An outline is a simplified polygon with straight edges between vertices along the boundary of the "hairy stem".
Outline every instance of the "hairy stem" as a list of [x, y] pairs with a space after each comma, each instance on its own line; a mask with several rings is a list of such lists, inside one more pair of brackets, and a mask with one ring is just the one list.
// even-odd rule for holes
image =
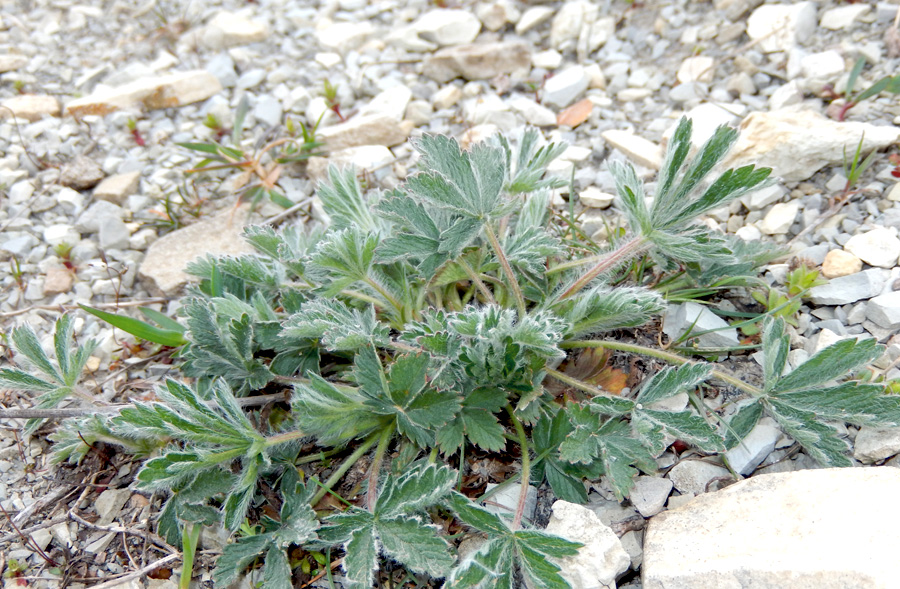
[[395, 309], [401, 318], [404, 316], [404, 309], [402, 304], [394, 297], [381, 285], [375, 280], [370, 277], [366, 277], [364, 281], [367, 285], [374, 289], [380, 295]]
[[562, 301], [577, 293], [601, 274], [612, 270], [629, 258], [644, 252], [648, 248], [648, 244], [645, 238], [641, 236], [636, 236], [628, 241], [617, 249], [604, 256], [600, 261], [578, 279], [564, 292], [559, 296], [557, 300]]
[[[657, 358], [678, 365], [698, 363], [696, 361], [668, 352], [634, 344], [630, 344], [614, 341], [590, 340], [586, 341], [573, 341], [560, 343], [560, 348], [565, 349], [590, 348], [599, 348], [629, 352]], [[748, 384], [735, 377], [714, 368], [710, 373], [713, 378], [728, 384], [755, 397], [762, 396], [762, 391], [758, 388]]]
[[265, 443], [266, 447], [270, 447], [289, 442], [305, 437], [308, 435], [300, 431], [293, 431], [291, 432], [287, 432], [271, 436], [265, 438]]
[[395, 425], [391, 424], [384, 429], [381, 433], [373, 460], [370, 468], [367, 493], [366, 496], [366, 504], [369, 511], [373, 513], [377, 497], [378, 476], [380, 472], [381, 464], [384, 455], [393, 436]]
[[466, 273], [484, 297], [489, 304], [496, 304], [493, 295], [490, 290], [488, 290], [486, 286], [475, 271], [461, 258], [456, 261]]
[[367, 438], [341, 465], [329, 478], [311, 500], [311, 505], [315, 506], [362, 456], [366, 454], [379, 439], [379, 434], [376, 432]]
[[509, 283], [508, 286], [513, 293], [519, 313], [519, 317], [524, 317], [526, 313], [526, 304], [517, 280], [499, 242], [498, 238], [490, 224], [486, 222], [484, 225], [485, 234], [500, 262]]
[[519, 527], [523, 516], [529, 488], [530, 486], [530, 472], [531, 468], [529, 450], [527, 438], [523, 427], [520, 421], [515, 415], [514, 409], [511, 405], [507, 405], [506, 409], [516, 430], [518, 437], [522, 459], [520, 494], [517, 506], [511, 528], [516, 531]]

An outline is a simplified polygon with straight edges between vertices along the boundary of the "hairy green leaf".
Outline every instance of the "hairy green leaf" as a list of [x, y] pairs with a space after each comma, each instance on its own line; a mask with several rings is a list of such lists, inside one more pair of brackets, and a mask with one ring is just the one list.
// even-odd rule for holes
[[304, 338], [321, 339], [326, 349], [334, 351], [355, 351], [367, 345], [385, 346], [389, 341], [389, 327], [376, 320], [374, 308], [370, 307], [364, 310], [351, 308], [339, 300], [314, 299], [302, 305], [300, 310], [286, 320], [281, 334], [287, 338]]

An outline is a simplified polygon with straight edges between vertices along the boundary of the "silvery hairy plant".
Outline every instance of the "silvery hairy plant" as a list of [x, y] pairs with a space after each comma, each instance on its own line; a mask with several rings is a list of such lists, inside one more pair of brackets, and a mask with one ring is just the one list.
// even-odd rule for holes
[[[769, 415], [822, 465], [848, 466], [847, 447], [831, 423], [890, 425], [900, 424], [900, 403], [877, 386], [844, 379], [882, 353], [872, 340], [844, 340], [816, 354], [792, 373], [785, 370], [789, 342], [783, 320], [767, 320], [762, 331], [765, 386], [753, 387], [709, 364], [613, 338], [652, 321], [666, 306], [656, 291], [626, 282], [625, 266], [638, 259], [652, 259], [659, 268], [691, 267], [701, 276], [754, 267], [759, 251], [735, 245], [697, 221], [697, 217], [769, 182], [769, 170], [747, 166], [706, 180], [736, 139], [736, 131], [723, 126], [691, 157], [691, 122], [683, 119], [672, 138], [650, 206], [636, 171], [626, 163], [612, 165], [628, 231], [601, 247], [577, 232], [572, 222], [553, 213], [550, 194], [563, 183], [545, 174], [546, 167], [566, 146], [542, 143], [537, 131], [528, 131], [513, 145], [499, 136], [464, 150], [451, 138], [425, 135], [416, 141], [420, 169], [394, 190], [366, 195], [352, 170], [331, 169], [318, 194], [331, 223], [315, 229], [250, 227], [244, 235], [259, 253], [198, 259], [188, 270], [201, 279], [181, 304], [186, 330], [179, 368], [192, 384], [172, 378], [157, 390], [156, 401], [138, 403], [115, 416], [96, 415], [63, 423], [57, 433], [57, 460], [79, 460], [95, 439], [120, 443], [129, 451], [150, 454], [136, 478], [139, 488], [171, 492], [159, 522], [159, 533], [178, 544], [182, 526], [220, 523], [240, 536], [226, 547], [214, 575], [224, 585], [262, 562], [264, 588], [291, 587], [292, 555], [341, 554], [345, 587], [372, 587], [381, 562], [392, 560], [420, 578], [444, 579], [447, 587], [514, 587], [520, 575], [537, 587], [567, 587], [556, 560], [576, 553], [579, 544], [535, 530], [524, 516], [526, 484], [515, 509], [497, 514], [459, 483], [472, 453], [504, 457], [521, 465], [508, 482], [547, 483], [559, 499], [586, 502], [585, 481], [603, 478], [620, 500], [628, 496], [637, 472], [655, 473], [657, 457], [676, 439], [703, 453], [719, 454], [738, 445], [763, 415]], [[564, 369], [590, 347], [656, 356], [674, 365], [644, 379], [629, 396], [611, 394]], [[56, 368], [27, 331], [14, 335], [19, 351], [46, 376], [38, 380], [17, 369], [0, 371], [4, 384], [39, 392], [41, 404], [54, 403], [85, 360], [58, 342]], [[702, 388], [713, 384], [740, 392], [748, 399], [730, 420], [704, 406]], [[263, 414], [241, 405], [242, 399], [290, 387], [290, 407]], [[486, 540], [480, 549], [459, 561], [448, 528], [481, 534]], [[655, 404], [686, 391], [696, 403], [683, 411], [664, 409]], [[364, 456], [364, 480], [342, 491], [339, 484]], [[63, 321], [60, 340], [70, 337]]]

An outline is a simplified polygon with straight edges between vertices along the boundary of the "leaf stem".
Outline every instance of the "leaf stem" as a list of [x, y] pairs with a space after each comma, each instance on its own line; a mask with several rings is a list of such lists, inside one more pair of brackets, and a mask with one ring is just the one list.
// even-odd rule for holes
[[298, 430], [270, 436], [265, 438], [265, 446], [269, 447], [293, 441], [308, 436], [303, 432]]
[[404, 317], [404, 310], [402, 304], [394, 297], [381, 285], [371, 277], [367, 276], [364, 280], [365, 283], [376, 291], [380, 295], [396, 310], [400, 317]]
[[511, 528], [516, 531], [519, 527], [523, 516], [529, 488], [530, 486], [530, 452], [526, 435], [523, 427], [520, 421], [515, 415], [514, 407], [508, 404], [506, 409], [516, 430], [518, 436], [522, 459], [522, 463], [520, 489], [520, 493], [518, 502]]
[[366, 501], [367, 507], [370, 512], [374, 512], [375, 505], [377, 498], [377, 492], [378, 476], [380, 472], [382, 459], [393, 436], [395, 425], [390, 423], [381, 433], [372, 463], [370, 468]]
[[461, 258], [456, 261], [473, 282], [489, 304], [495, 304], [495, 300], [491, 292], [480, 278], [476, 272], [472, 269], [470, 265]]
[[379, 439], [379, 433], [374, 433], [360, 445], [323, 484], [322, 488], [312, 498], [310, 504], [314, 507], [361, 457], [366, 454]]
[[[600, 348], [634, 353], [657, 358], [678, 365], [697, 363], [695, 361], [672, 353], [643, 346], [612, 341], [588, 340], [586, 341], [575, 341], [563, 342], [558, 346], [563, 349], [592, 348]], [[760, 389], [744, 382], [739, 379], [720, 370], [714, 369], [709, 373], [713, 377], [755, 397], [759, 397], [763, 394]]]
[[643, 252], [648, 247], [648, 243], [645, 237], [641, 236], [635, 236], [617, 249], [604, 256], [600, 261], [578, 279], [564, 292], [558, 297], [557, 301], [562, 301], [577, 293], [601, 274], [609, 271], [615, 268], [627, 259]]
[[509, 282], [508, 286], [513, 293], [519, 313], [520, 318], [525, 316], [526, 312], [526, 304], [521, 289], [509, 263], [503, 251], [500, 243], [494, 231], [489, 222], [484, 223], [485, 234], [500, 262]]

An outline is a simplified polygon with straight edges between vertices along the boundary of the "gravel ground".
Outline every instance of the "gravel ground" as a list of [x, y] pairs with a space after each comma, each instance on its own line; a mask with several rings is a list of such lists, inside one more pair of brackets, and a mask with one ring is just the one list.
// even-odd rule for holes
[[[795, 2], [783, 15], [755, 0], [609, 2], [428, 2], [413, 0], [241, 1], [0, 0], [0, 318], [3, 332], [26, 323], [47, 339], [60, 312], [78, 303], [125, 308], [142, 303], [172, 314], [179, 279], [171, 277], [172, 254], [228, 248], [172, 229], [233, 213], [238, 185], [233, 174], [199, 180], [184, 173], [198, 159], [175, 143], [212, 140], [211, 116], [230, 129], [240, 102], [248, 103], [243, 144], [252, 151], [285, 134], [286, 121], [319, 126], [331, 161], [360, 166], [370, 187], [393, 187], [413, 169], [416, 161], [405, 139], [429, 132], [451, 134], [467, 144], [499, 131], [515, 135], [528, 123], [571, 146], [552, 170], [568, 178], [572, 170], [584, 229], [602, 235], [605, 225], [619, 222], [607, 161], [629, 159], [646, 179], [653, 179], [667, 135], [682, 115], [692, 116], [700, 136], [723, 123], [743, 126], [747, 142], [736, 157], [772, 165], [784, 181], [711, 214], [707, 223], [747, 240], [765, 240], [788, 246], [792, 255], [819, 266], [832, 282], [812, 293], [792, 334], [792, 366], [838, 338], [871, 335], [890, 347], [875, 367], [889, 378], [900, 378], [900, 265], [900, 192], [891, 155], [900, 136], [900, 106], [896, 95], [881, 94], [846, 110], [846, 122], [837, 123], [843, 101], [832, 102], [833, 92], [842, 92], [857, 58], [867, 61], [856, 92], [899, 70], [896, 3]], [[127, 490], [137, 466], [123, 456], [96, 456], [77, 469], [47, 467], [45, 436], [21, 439], [18, 420], [0, 422], [0, 504], [18, 528], [53, 521], [24, 544], [7, 520], [0, 524], [0, 558], [28, 563], [24, 578], [36, 586], [84, 586], [168, 556], [167, 548], [115, 526], [146, 529], [161, 500]], [[146, 352], [93, 316], [77, 314], [76, 337], [99, 339], [87, 384], [100, 403], [142, 398], [167, 369], [166, 358]], [[286, 168], [278, 184], [289, 201], [307, 203], [327, 160]], [[882, 150], [860, 180], [849, 187], [841, 165], [844, 148], [851, 154], [864, 132], [868, 147]], [[809, 468], [809, 459], [779, 442], [760, 469]], [[283, 219], [279, 207], [264, 203], [251, 219], [298, 223], [318, 213], [314, 202]], [[670, 309], [664, 330], [671, 336], [700, 311]], [[791, 259], [767, 268], [763, 277], [772, 284], [783, 283]], [[210, 579], [203, 566], [222, 544], [211, 535], [204, 541], [200, 579]], [[30, 400], [12, 391], [0, 391], [0, 406], [30, 407]], [[324, 99], [326, 83], [335, 87], [343, 123]], [[597, 511], [613, 508], [600, 485], [593, 495]], [[44, 557], [69, 562], [63, 571]], [[739, 334], [725, 331], [721, 335], [735, 344]], [[149, 587], [173, 583], [151, 578]], [[830, 208], [849, 195], [839, 212]]]

